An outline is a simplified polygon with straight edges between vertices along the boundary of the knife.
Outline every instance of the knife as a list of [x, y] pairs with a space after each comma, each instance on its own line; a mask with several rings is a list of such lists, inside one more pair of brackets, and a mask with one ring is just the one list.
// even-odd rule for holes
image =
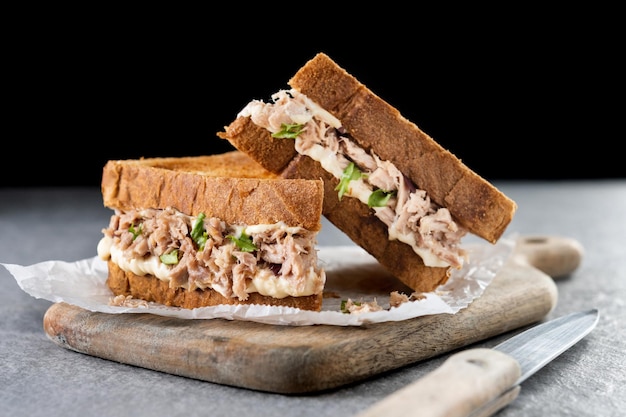
[[577, 312], [537, 325], [505, 341], [491, 349], [485, 348], [468, 349], [452, 355], [438, 368], [416, 381], [376, 403], [356, 417], [390, 417], [399, 416], [406, 417], [414, 415], [433, 417], [484, 417], [491, 416], [514, 400], [520, 391], [520, 384], [556, 357], [576, 343], [593, 330], [599, 319], [599, 313], [596, 308], [587, 311]]

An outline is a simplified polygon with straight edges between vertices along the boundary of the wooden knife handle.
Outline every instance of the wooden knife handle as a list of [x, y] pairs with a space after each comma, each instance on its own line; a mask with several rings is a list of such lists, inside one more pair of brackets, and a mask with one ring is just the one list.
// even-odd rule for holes
[[[357, 416], [360, 417], [396, 417], [418, 416], [441, 417], [465, 417], [494, 400], [493, 407], [487, 409], [494, 413], [515, 399], [520, 388], [514, 389], [502, 397], [503, 402], [496, 399], [512, 387], [521, 375], [520, 367], [517, 361], [504, 353], [491, 349], [477, 348], [463, 351], [450, 356], [440, 367], [411, 384], [383, 399]], [[478, 415], [491, 415], [482, 413]]]

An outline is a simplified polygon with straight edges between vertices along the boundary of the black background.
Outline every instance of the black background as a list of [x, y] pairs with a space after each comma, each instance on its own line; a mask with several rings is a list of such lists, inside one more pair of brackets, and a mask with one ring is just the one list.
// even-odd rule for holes
[[20, 31], [5, 57], [7, 104], [0, 186], [99, 186], [102, 167], [110, 159], [211, 154], [233, 149], [214, 134], [234, 119], [238, 111], [251, 99], [268, 99], [273, 92], [288, 87], [287, 80], [317, 52], [324, 52], [482, 176], [490, 180], [607, 178], [626, 177], [626, 168], [619, 150], [624, 139], [623, 128], [617, 131], [610, 127], [623, 120], [623, 100], [617, 25], [606, 24], [590, 27], [576, 20], [559, 19], [559, 29], [554, 28], [555, 19], [473, 21], [462, 25], [424, 25], [424, 19], [386, 20], [387, 26], [338, 21], [327, 17], [318, 22], [302, 17], [269, 21], [202, 14], [188, 20], [167, 19], [163, 10], [159, 20], [131, 19], [64, 20], [62, 24], [30, 25]]

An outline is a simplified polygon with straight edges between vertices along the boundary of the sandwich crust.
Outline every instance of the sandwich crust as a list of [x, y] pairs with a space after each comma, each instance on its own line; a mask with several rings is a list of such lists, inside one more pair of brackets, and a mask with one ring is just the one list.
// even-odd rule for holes
[[[293, 141], [275, 138], [268, 134], [265, 129], [254, 124], [250, 118], [246, 117], [238, 117], [235, 121], [225, 128], [227, 132], [218, 132], [217, 135], [223, 139], [237, 138], [237, 149], [261, 165], [269, 171], [275, 174], [279, 174], [297, 154], [293, 144]], [[262, 140], [258, 140], [261, 136]]]
[[247, 300], [240, 300], [236, 297], [232, 298], [225, 297], [218, 292], [210, 289], [188, 291], [182, 287], [176, 288], [170, 288], [169, 283], [151, 275], [139, 276], [121, 269], [113, 261], [108, 261], [108, 276], [106, 284], [116, 296], [129, 296], [133, 298], [161, 304], [189, 309], [224, 304], [232, 305], [237, 304], [257, 304], [282, 306], [317, 311], [321, 309], [323, 297], [322, 293], [307, 296], [276, 298], [264, 296], [258, 293], [250, 293]]
[[193, 157], [171, 158], [153, 158], [133, 160], [109, 160], [103, 169], [101, 188], [104, 206], [125, 211], [146, 208], [162, 209], [173, 207], [186, 214], [196, 216], [202, 212], [208, 216], [217, 217], [230, 224], [273, 224], [281, 221], [290, 226], [299, 226], [311, 231], [320, 231], [323, 199], [323, 185], [320, 179], [307, 180], [301, 179], [286, 181], [262, 168], [243, 153], [237, 150], [225, 154]]

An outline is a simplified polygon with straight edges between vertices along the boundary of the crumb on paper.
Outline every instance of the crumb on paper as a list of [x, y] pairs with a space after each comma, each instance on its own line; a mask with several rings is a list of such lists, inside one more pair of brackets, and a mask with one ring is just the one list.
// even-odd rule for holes
[[354, 301], [349, 298], [342, 304], [341, 308], [342, 312], [350, 314], [359, 314], [371, 312], [376, 311], [380, 311], [383, 309], [377, 302], [375, 298], [373, 301], [368, 302], [358, 301]]
[[396, 291], [390, 292], [390, 297], [389, 301], [390, 307], [397, 307], [404, 303], [411, 301], [417, 301], [425, 299], [427, 297], [423, 293], [415, 292], [408, 296], [406, 294]]
[[148, 302], [144, 300], [139, 299], [135, 299], [131, 296], [117, 295], [119, 296], [112, 297], [109, 302], [109, 305], [114, 306], [126, 307], [135, 308], [148, 308]]
[[[358, 314], [386, 310], [379, 304], [378, 303], [375, 297], [373, 301], [356, 301], [349, 298], [341, 303], [341, 311], [346, 314]], [[410, 295], [407, 295], [398, 291], [394, 291], [390, 293], [389, 302], [389, 310], [395, 307], [399, 307], [402, 304], [426, 299], [426, 296], [420, 292], [414, 292]]]

